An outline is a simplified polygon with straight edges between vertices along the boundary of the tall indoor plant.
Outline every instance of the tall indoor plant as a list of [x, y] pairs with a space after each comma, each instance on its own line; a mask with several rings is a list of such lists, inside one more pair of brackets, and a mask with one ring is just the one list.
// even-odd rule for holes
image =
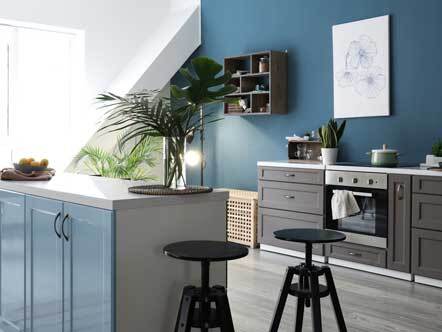
[[200, 184], [203, 185], [204, 181], [204, 169], [205, 165], [204, 152], [204, 134], [205, 128], [203, 108], [207, 105], [216, 103], [227, 102], [231, 102], [236, 99], [227, 97], [227, 95], [236, 91], [237, 86], [228, 84], [231, 78], [231, 73], [226, 71], [223, 75], [219, 75], [223, 69], [222, 65], [207, 57], [199, 57], [191, 61], [193, 69], [183, 68], [179, 71], [188, 84], [186, 87], [182, 88], [176, 85], [171, 85], [171, 95], [177, 100], [184, 103], [195, 112], [199, 112], [200, 116], [200, 128], [199, 126], [200, 140], [201, 165], [200, 172]]
[[339, 143], [345, 129], [346, 123], [345, 119], [339, 126], [335, 119], [330, 119], [328, 123], [319, 128], [318, 131], [321, 143], [321, 149], [322, 161], [324, 165], [335, 164], [337, 160]]
[[157, 91], [148, 91], [135, 93], [124, 96], [119, 96], [112, 93], [100, 94], [97, 98], [107, 110], [105, 119], [106, 124], [100, 129], [106, 131], [118, 131], [123, 130], [127, 133], [122, 137], [123, 144], [137, 138], [141, 140], [149, 136], [162, 137], [166, 139], [165, 149], [166, 159], [164, 174], [164, 186], [169, 188], [175, 186], [183, 180], [184, 164], [183, 157], [187, 138], [191, 137], [203, 127], [205, 121], [209, 123], [219, 120], [213, 117], [213, 113], [205, 114], [199, 111], [203, 105], [226, 101], [225, 96], [237, 89], [231, 85], [223, 85], [230, 81], [232, 75], [228, 72], [222, 75], [217, 76], [222, 70], [222, 66], [211, 59], [206, 57], [197, 57], [192, 60], [193, 73], [188, 69], [181, 69], [180, 73], [189, 81], [190, 85], [182, 89], [176, 86], [171, 87], [172, 94], [171, 98], [159, 97]]

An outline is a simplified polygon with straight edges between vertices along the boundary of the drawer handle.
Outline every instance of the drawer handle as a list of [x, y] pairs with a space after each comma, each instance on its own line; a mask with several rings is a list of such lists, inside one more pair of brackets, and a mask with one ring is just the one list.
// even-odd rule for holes
[[360, 253], [349, 252], [347, 253], [351, 256], [358, 257], [362, 257], [362, 254]]
[[295, 196], [293, 195], [285, 195], [283, 196], [287, 199], [295, 199]]
[[285, 176], [288, 177], [294, 177], [297, 176], [293, 173], [286, 173]]

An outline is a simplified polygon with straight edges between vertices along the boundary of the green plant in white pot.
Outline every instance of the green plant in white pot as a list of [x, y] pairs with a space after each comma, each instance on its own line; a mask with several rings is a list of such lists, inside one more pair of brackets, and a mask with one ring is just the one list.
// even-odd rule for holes
[[344, 132], [346, 124], [345, 119], [339, 126], [335, 119], [330, 119], [328, 123], [319, 128], [318, 131], [321, 143], [321, 149], [322, 161], [324, 165], [329, 165], [337, 163], [338, 152], [338, 148], [340, 140]]

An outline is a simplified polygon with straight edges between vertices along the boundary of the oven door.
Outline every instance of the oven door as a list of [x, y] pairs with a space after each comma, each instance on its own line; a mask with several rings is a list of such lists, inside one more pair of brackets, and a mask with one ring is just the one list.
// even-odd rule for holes
[[[343, 232], [347, 235], [347, 242], [383, 248], [387, 248], [388, 220], [388, 195], [387, 190], [370, 189], [349, 187], [333, 186], [327, 186], [326, 201], [326, 228], [337, 230]], [[347, 190], [352, 191], [360, 209], [360, 213], [348, 217], [332, 221], [331, 200], [335, 190]]]

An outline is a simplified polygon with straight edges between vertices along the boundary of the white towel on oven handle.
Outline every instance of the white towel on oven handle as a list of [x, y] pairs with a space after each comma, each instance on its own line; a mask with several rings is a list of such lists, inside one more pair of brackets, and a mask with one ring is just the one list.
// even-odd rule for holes
[[349, 216], [354, 215], [360, 212], [360, 209], [356, 200], [352, 192], [347, 190], [334, 190], [333, 193], [334, 193], [331, 199], [332, 219], [335, 220], [344, 218]]

